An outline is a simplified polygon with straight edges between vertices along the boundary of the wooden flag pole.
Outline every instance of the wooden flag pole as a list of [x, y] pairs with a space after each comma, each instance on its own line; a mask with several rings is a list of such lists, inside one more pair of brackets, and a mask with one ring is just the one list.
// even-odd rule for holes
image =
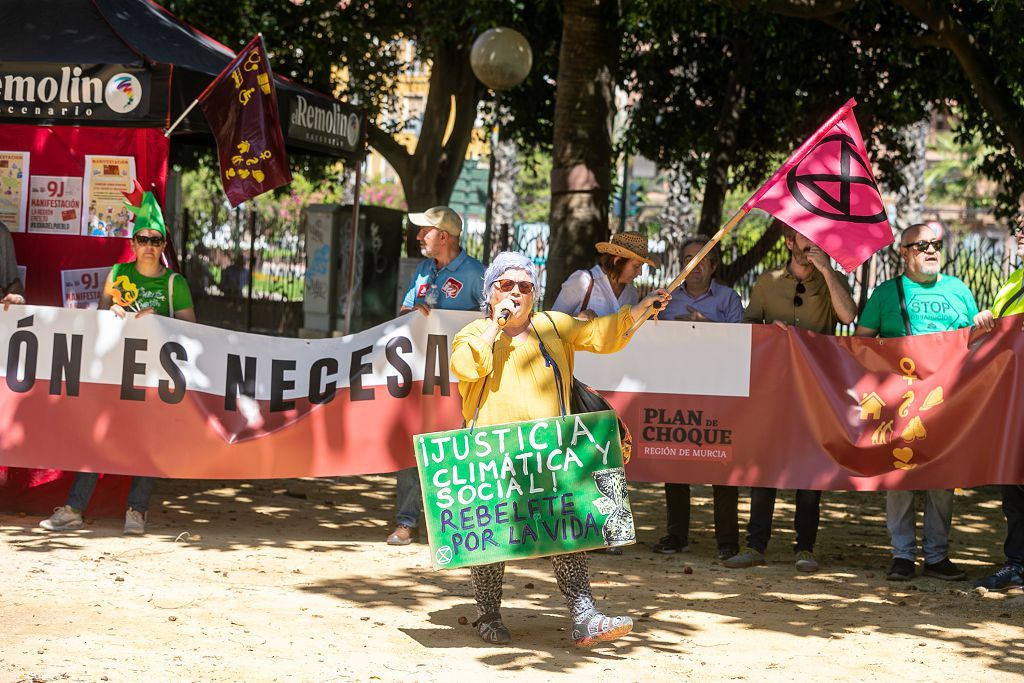
[[[739, 223], [749, 210], [741, 209], [723, 226], [719, 230], [690, 261], [683, 270], [666, 288], [669, 293], [675, 291], [698, 264], [715, 246], [721, 239]], [[657, 313], [657, 309], [650, 305], [638, 320], [622, 336], [627, 337], [636, 331], [648, 318]]]
[[196, 98], [190, 105], [164, 133], [165, 138], [169, 138], [169, 136], [198, 103], [200, 101]]

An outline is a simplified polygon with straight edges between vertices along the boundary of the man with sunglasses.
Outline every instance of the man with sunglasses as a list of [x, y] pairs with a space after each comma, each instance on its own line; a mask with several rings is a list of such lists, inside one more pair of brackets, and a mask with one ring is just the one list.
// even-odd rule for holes
[[[833, 268], [827, 254], [803, 235], [782, 223], [782, 233], [791, 257], [784, 267], [761, 275], [752, 289], [749, 303], [744, 313], [744, 321], [751, 323], [774, 323], [783, 327], [793, 325], [822, 334], [835, 334], [837, 323], [850, 324], [856, 317], [857, 307], [852, 297], [846, 276]], [[777, 489], [752, 486], [750, 518], [748, 525], [747, 547], [732, 557], [725, 559], [723, 565], [730, 568], [742, 568], [766, 564], [765, 553], [770, 538]], [[796, 569], [810, 573], [818, 569], [818, 563], [813, 554], [820, 518], [821, 491], [797, 490], [795, 494], [796, 512], [794, 522], [796, 541], [794, 548]]]
[[[484, 266], [465, 252], [460, 245], [463, 223], [459, 215], [448, 206], [437, 206], [420, 213], [410, 213], [408, 217], [411, 224], [419, 228], [416, 238], [425, 259], [416, 270], [402, 304], [400, 314], [415, 310], [428, 316], [431, 309], [460, 310], [480, 310], [482, 299]], [[396, 527], [386, 540], [389, 545], [409, 545], [415, 536], [422, 505], [418, 471], [414, 467], [401, 470], [397, 473], [396, 502], [398, 510]]]
[[[926, 334], [970, 327], [979, 317], [979, 311], [973, 295], [964, 283], [953, 276], [941, 274], [944, 230], [939, 222], [914, 224], [904, 231], [898, 249], [905, 266], [903, 274], [878, 285], [868, 300], [855, 332], [857, 336], [890, 338]], [[967, 575], [948, 558], [953, 501], [952, 489], [925, 490], [923, 553], [925, 565], [923, 575], [950, 581], [965, 580]], [[908, 581], [916, 576], [915, 491], [891, 490], [887, 492], [887, 525], [891, 538], [893, 560], [885, 578], [894, 581]]]

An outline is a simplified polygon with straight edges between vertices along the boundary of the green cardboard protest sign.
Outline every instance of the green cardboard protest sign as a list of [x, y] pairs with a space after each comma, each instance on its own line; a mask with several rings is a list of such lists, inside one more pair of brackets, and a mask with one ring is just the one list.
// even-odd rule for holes
[[448, 569], [635, 543], [635, 532], [628, 497], [616, 416], [613, 410], [417, 435], [414, 442], [434, 569]]

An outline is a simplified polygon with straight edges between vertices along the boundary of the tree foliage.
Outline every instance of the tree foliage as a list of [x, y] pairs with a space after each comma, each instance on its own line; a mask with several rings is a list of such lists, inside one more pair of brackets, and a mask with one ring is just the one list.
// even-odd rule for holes
[[997, 214], [1008, 215], [1018, 209], [1024, 189], [1024, 42], [1020, 37], [1020, 28], [1024, 23], [1024, 5], [1018, 0], [721, 0], [722, 4], [734, 8], [785, 15], [801, 19], [817, 30], [832, 29], [845, 36], [849, 44], [868, 47], [884, 54], [892, 54], [889, 63], [902, 59], [926, 66], [924, 70], [907, 74], [910, 80], [940, 108], [953, 111], [959, 123], [956, 131], [959, 141], [969, 146], [977, 136], [989, 150], [979, 167], [984, 174], [999, 183], [996, 198]]
[[[518, 110], [534, 111], [534, 117], [519, 116], [506, 128], [518, 139], [534, 144], [549, 135], [554, 90], [546, 69], [557, 55], [557, 37], [561, 31], [555, 1], [494, 3], [489, 0], [346, 1], [330, 0], [242, 0], [232, 3], [211, 3], [206, 0], [168, 0], [167, 9], [236, 50], [262, 31], [275, 72], [365, 107], [370, 117], [369, 141], [399, 173], [410, 206], [418, 209], [446, 201], [459, 174], [485, 89], [474, 77], [469, 66], [469, 51], [477, 35], [492, 27], [506, 25], [521, 31], [534, 47], [535, 67], [524, 85], [509, 94], [505, 101]], [[429, 61], [431, 74], [418, 145], [412, 153], [392, 137], [409, 123], [401, 116], [397, 79]]]
[[[705, 188], [705, 215], [709, 210], [707, 193], [717, 178], [732, 188], [753, 189], [770, 176], [779, 162], [851, 96], [859, 102], [855, 112], [883, 181], [895, 190], [902, 181], [897, 171], [907, 157], [906, 143], [900, 137], [901, 128], [924, 117], [933, 95], [931, 81], [939, 74], [917, 51], [896, 46], [884, 50], [855, 43], [836, 28], [753, 8], [738, 10], [713, 1], [675, 3], [668, 0], [635, 0], [632, 4], [624, 55], [630, 90], [638, 95], [630, 111], [629, 143], [661, 165], [680, 162], [698, 186]], [[873, 18], [875, 23], [907, 22], [907, 18], [886, 11]], [[702, 232], [714, 231], [721, 221], [702, 221]], [[725, 193], [718, 193], [719, 208]]]

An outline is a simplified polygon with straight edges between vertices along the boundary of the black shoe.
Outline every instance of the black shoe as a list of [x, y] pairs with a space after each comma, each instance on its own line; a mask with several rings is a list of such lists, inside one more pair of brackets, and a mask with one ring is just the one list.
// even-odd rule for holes
[[668, 535], [652, 546], [652, 551], [656, 553], [667, 554], [685, 553], [689, 551], [688, 544], [680, 541], [678, 537], [672, 535]]
[[913, 561], [903, 558], [894, 558], [886, 575], [886, 579], [892, 581], [908, 581], [913, 579], [916, 575], [916, 567]]
[[739, 552], [739, 548], [730, 546], [723, 546], [718, 548], [718, 560], [725, 560], [738, 554]]
[[1001, 590], [1013, 587], [1024, 587], [1024, 567], [1015, 565], [1007, 564], [993, 574], [976, 580], [973, 585], [977, 588], [985, 588], [989, 590]]
[[952, 563], [948, 557], [935, 564], [926, 564], [921, 575], [949, 581], [961, 581], [967, 579], [967, 574]]

